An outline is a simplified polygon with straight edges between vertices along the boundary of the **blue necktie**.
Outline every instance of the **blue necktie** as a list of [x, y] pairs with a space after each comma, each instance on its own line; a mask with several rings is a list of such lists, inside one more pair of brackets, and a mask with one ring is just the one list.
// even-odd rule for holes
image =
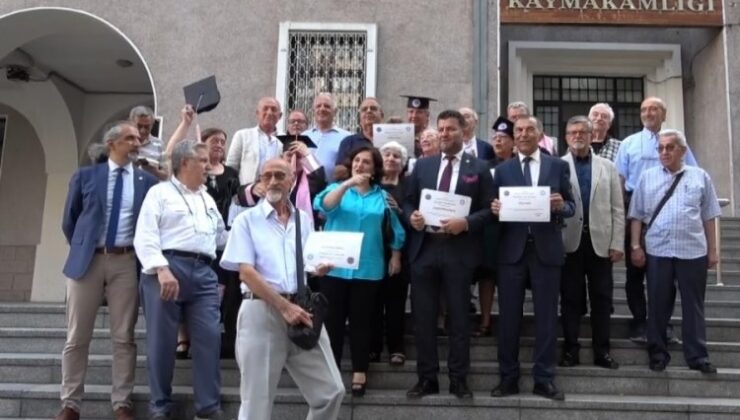
[[530, 167], [530, 161], [533, 159], [529, 156], [528, 156], [523, 159], [524, 166], [523, 169], [523, 173], [525, 181], [526, 186], [533, 186]]
[[106, 236], [105, 246], [109, 248], [115, 246], [115, 242], [118, 226], [122, 200], [123, 180], [122, 176], [124, 169], [122, 168], [118, 168], [114, 171], [116, 172], [116, 177], [113, 191], [112, 204], [108, 225], [108, 228]]

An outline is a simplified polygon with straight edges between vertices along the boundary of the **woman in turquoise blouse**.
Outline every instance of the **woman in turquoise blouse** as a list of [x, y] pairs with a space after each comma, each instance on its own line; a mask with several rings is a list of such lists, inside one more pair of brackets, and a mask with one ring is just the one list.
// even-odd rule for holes
[[383, 233], [385, 210], [388, 206], [385, 193], [380, 186], [383, 174], [383, 162], [380, 153], [373, 147], [360, 147], [350, 154], [351, 177], [344, 181], [331, 184], [314, 199], [314, 208], [326, 217], [325, 231], [364, 232], [358, 269], [336, 268], [320, 279], [320, 290], [329, 300], [329, 309], [325, 323], [337, 365], [341, 361], [346, 321], [349, 317], [349, 334], [353, 373], [351, 393], [355, 396], [361, 396], [365, 394], [375, 300], [381, 280], [388, 274], [397, 274], [401, 268], [401, 249], [405, 240], [405, 232], [394, 211], [388, 212], [393, 233], [393, 237], [389, 244], [392, 251], [392, 256], [386, 267]]

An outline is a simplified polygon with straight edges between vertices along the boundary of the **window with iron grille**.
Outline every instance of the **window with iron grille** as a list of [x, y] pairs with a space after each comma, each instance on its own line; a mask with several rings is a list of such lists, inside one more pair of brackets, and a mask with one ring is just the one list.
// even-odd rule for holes
[[640, 130], [642, 126], [640, 119], [640, 105], [644, 97], [644, 82], [642, 78], [579, 76], [555, 76], [535, 75], [533, 79], [533, 111], [536, 116], [541, 119], [546, 133], [551, 136], [557, 136], [559, 140], [558, 150], [563, 151], [567, 149], [564, 138], [565, 124], [570, 117], [577, 115], [586, 115], [593, 104], [600, 102], [606, 102], [613, 108], [615, 115], [609, 135], [616, 138], [621, 139]]
[[303, 24], [289, 22], [281, 24], [280, 44], [278, 62], [277, 96], [283, 105], [285, 115], [291, 110], [300, 109], [308, 116], [309, 121], [313, 121], [313, 100], [318, 93], [329, 92], [334, 96], [337, 107], [334, 124], [351, 132], [359, 131], [358, 111], [361, 101], [368, 96], [374, 96], [375, 86], [375, 25], [355, 24]]

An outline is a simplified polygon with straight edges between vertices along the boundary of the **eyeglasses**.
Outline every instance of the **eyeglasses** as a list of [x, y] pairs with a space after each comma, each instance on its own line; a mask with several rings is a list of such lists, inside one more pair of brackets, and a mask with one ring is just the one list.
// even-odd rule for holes
[[568, 131], [567, 130], [566, 135], [571, 136], [585, 136], [590, 133], [589, 132], [584, 130], [580, 130], [576, 131]]
[[668, 145], [660, 145], [657, 147], [657, 151], [660, 153], [664, 151], [671, 152], [672, 152], [677, 149], [677, 146], [674, 144], [670, 144]]
[[297, 124], [307, 124], [307, 120], [293, 119], [292, 120], [288, 120], [288, 124], [290, 125]]
[[264, 172], [264, 173], [260, 175], [260, 180], [264, 182], [268, 182], [274, 178], [275, 180], [279, 182], [284, 181], [287, 177], [287, 173], [283, 172]]

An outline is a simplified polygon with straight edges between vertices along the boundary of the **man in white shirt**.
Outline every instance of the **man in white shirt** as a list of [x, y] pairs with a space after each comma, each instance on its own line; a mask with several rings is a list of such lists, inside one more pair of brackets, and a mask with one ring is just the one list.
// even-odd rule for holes
[[315, 156], [324, 168], [327, 182], [331, 182], [335, 179], [334, 174], [334, 170], [340, 145], [343, 139], [352, 133], [338, 127], [334, 123], [337, 108], [333, 96], [329, 93], [319, 93], [313, 101], [314, 125], [311, 129], [305, 131], [303, 134], [309, 136], [316, 145]]
[[161, 140], [151, 134], [152, 129], [155, 122], [154, 112], [151, 108], [142, 105], [134, 107], [129, 114], [129, 119], [133, 125], [135, 125], [139, 133], [141, 140], [141, 144], [139, 148], [139, 155], [136, 162], [141, 169], [145, 170], [161, 180], [167, 179], [168, 173], [164, 156], [164, 148]]
[[239, 173], [239, 179], [241, 186], [255, 183], [262, 166], [266, 161], [279, 156], [282, 150], [282, 145], [275, 136], [276, 126], [282, 115], [281, 106], [277, 99], [272, 97], [264, 97], [259, 100], [256, 113], [257, 121], [257, 126], [239, 130], [232, 137], [226, 159], [226, 165], [235, 168]]
[[184, 320], [187, 327], [191, 345], [194, 397], [196, 419], [221, 419], [219, 357], [220, 353], [219, 300], [217, 275], [209, 265], [216, 256], [216, 246], [225, 242], [224, 223], [214, 201], [207, 192], [204, 184], [210, 166], [206, 144], [184, 141], [175, 146], [171, 156], [173, 175], [169, 181], [163, 182], [152, 188], [144, 200], [137, 225], [134, 244], [143, 272], [139, 286], [141, 301], [146, 321], [147, 339], [146, 345], [148, 382], [151, 396], [150, 411], [151, 419], [169, 419], [173, 410], [171, 381], [174, 367], [178, 325]]
[[[311, 231], [310, 216], [294, 207], [288, 199], [294, 180], [294, 175], [289, 163], [276, 159], [265, 163], [261, 175], [261, 181], [266, 187], [265, 200], [239, 215], [232, 224], [232, 233], [221, 260], [221, 267], [239, 272], [245, 294], [238, 317], [236, 357], [241, 373], [239, 420], [270, 420], [277, 387], [277, 379], [285, 366], [309, 405], [308, 419], [337, 419], [345, 391], [340, 374], [335, 363], [328, 336], [324, 327], [317, 345], [312, 350], [303, 350], [291, 342], [287, 334], [288, 325], [304, 324], [312, 326], [311, 314], [294, 303], [297, 286], [297, 274], [296, 251], [300, 251]], [[298, 210], [301, 224], [301, 245], [297, 250], [295, 214]], [[325, 275], [330, 266], [317, 266], [317, 275]]]

